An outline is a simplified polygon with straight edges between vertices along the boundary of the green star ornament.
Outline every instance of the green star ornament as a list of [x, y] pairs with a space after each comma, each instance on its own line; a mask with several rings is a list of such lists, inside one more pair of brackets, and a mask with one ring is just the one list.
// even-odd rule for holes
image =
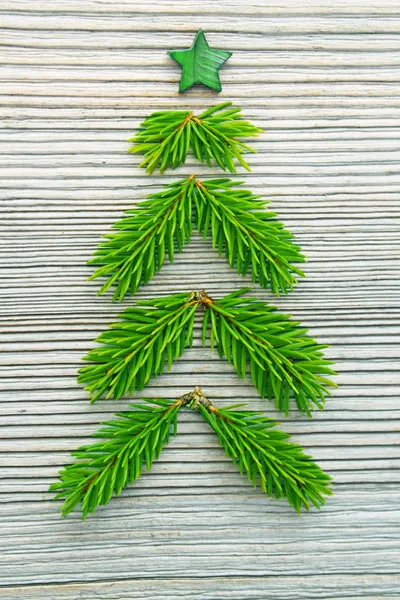
[[197, 83], [201, 83], [214, 90], [219, 93], [222, 88], [218, 71], [222, 66], [230, 57], [233, 53], [218, 49], [211, 49], [207, 42], [203, 31], [199, 29], [191, 48], [184, 50], [172, 50], [168, 52], [172, 59], [176, 61], [182, 68], [182, 73], [179, 88], [179, 92], [184, 92]]

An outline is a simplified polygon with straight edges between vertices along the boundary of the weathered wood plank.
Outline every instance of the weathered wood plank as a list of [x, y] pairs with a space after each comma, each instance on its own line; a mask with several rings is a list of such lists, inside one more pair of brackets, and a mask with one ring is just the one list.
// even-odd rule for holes
[[[223, 600], [236, 600], [239, 592], [244, 600], [260, 600], [266, 593], [271, 600], [291, 600], [295, 598], [302, 600], [309, 600], [311, 594], [315, 598], [344, 598], [341, 591], [337, 586], [338, 577], [327, 575], [302, 576], [302, 586], [298, 587], [298, 577], [253, 577], [249, 579], [237, 576], [195, 579], [191, 577], [168, 578], [157, 578], [157, 593], [166, 600], [186, 599], [190, 595], [199, 595], [199, 589], [202, 600], [213, 600], [217, 597]], [[135, 600], [152, 600], [154, 596], [154, 587], [150, 586], [146, 580], [132, 580], [128, 575], [124, 581], [110, 581], [94, 583], [76, 583], [61, 585], [39, 585], [32, 587], [9, 588], [4, 596], [4, 590], [0, 590], [0, 598], [11, 600], [22, 597], [18, 594], [23, 594], [26, 600], [41, 600], [47, 596], [53, 600], [74, 600], [80, 597], [89, 600], [125, 600], [130, 597], [134, 588]], [[396, 576], [368, 575], [350, 575], [341, 574], [340, 577], [343, 587], [348, 590], [350, 595], [346, 595], [346, 600], [359, 600], [360, 593], [372, 600], [381, 600], [390, 596], [392, 588], [398, 585]], [[297, 589], [295, 597], [288, 589]]]
[[[0, 301], [0, 466], [0, 598], [71, 600], [146, 600], [196, 597], [200, 600], [290, 600], [379, 599], [400, 597], [398, 523], [399, 455], [399, 188], [399, 8], [397, 0], [336, 2], [285, 0], [203, 0], [144, 0], [140, 1], [72, 0], [55, 2], [11, 0], [1, 10], [0, 102], [3, 128], [0, 132]], [[285, 420], [247, 382], [239, 381], [232, 368], [198, 343], [139, 395], [175, 397], [198, 383], [217, 402], [248, 401], [252, 408], [267, 411], [333, 475], [335, 495], [323, 510], [298, 517], [282, 502], [268, 501], [237, 473], [197, 414], [183, 412], [179, 432], [150, 473], [82, 525], [77, 512], [62, 521], [47, 489], [75, 446], [87, 442], [102, 420], [127, 407], [129, 400], [91, 404], [74, 378], [82, 356], [122, 308], [105, 297], [94, 296], [99, 283], [86, 281], [92, 269], [85, 264], [100, 238], [123, 211], [167, 183], [192, 171], [204, 177], [220, 175], [190, 160], [174, 174], [148, 177], [137, 167], [137, 158], [127, 154], [128, 139], [150, 111], [169, 108], [202, 108], [216, 103], [216, 96], [202, 87], [178, 96], [178, 71], [165, 51], [189, 45], [198, 26], [206, 30], [211, 45], [235, 51], [221, 74], [224, 89], [219, 98], [242, 106], [247, 117], [266, 130], [253, 144], [258, 154], [251, 157], [252, 173], [234, 176], [268, 200], [294, 234], [307, 255], [306, 276], [294, 293], [278, 299], [256, 288], [255, 293], [306, 324], [312, 335], [331, 346], [326, 354], [337, 362], [339, 388], [310, 422], [295, 411]], [[191, 245], [136, 295], [140, 299], [204, 287], [217, 297], [252, 282], [238, 276], [195, 234]]]

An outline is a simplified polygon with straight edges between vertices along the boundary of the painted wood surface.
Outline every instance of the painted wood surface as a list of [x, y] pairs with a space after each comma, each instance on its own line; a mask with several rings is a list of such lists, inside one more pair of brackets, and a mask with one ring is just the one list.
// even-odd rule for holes
[[[400, 18], [398, 0], [336, 2], [280, 0], [128, 1], [75, 0], [54, 2], [16, 0], [3, 3], [0, 10], [1, 194], [1, 362], [0, 599], [149, 600], [159, 599], [240, 600], [378, 599], [400, 597], [399, 562], [399, 361], [400, 356], [399, 197]], [[264, 196], [296, 235], [308, 258], [305, 278], [294, 293], [278, 299], [256, 288], [256, 293], [305, 323], [320, 342], [332, 345], [327, 353], [337, 364], [339, 389], [312, 421], [294, 412], [282, 425], [335, 479], [335, 495], [324, 509], [297, 517], [285, 503], [268, 500], [237, 474], [205, 426], [194, 413], [183, 414], [180, 432], [150, 473], [82, 524], [77, 512], [62, 521], [47, 489], [73, 448], [87, 441], [100, 422], [128, 405], [128, 400], [90, 405], [75, 379], [81, 356], [92, 346], [92, 341], [122, 309], [107, 297], [96, 297], [97, 283], [86, 282], [92, 270], [85, 264], [100, 238], [121, 214], [148, 193], [189, 172], [218, 175], [190, 161], [176, 173], [147, 177], [127, 150], [127, 139], [152, 109], [204, 107], [217, 103], [216, 95], [201, 86], [178, 96], [179, 69], [165, 53], [172, 48], [189, 46], [197, 29], [202, 26], [211, 45], [235, 52], [221, 72], [223, 91], [217, 98], [241, 104], [247, 117], [266, 130], [254, 144], [259, 154], [250, 157], [252, 172], [235, 176]], [[200, 384], [211, 398], [223, 403], [244, 400], [276, 417], [269, 402], [260, 400], [252, 386], [238, 380], [232, 368], [197, 342], [169, 372], [152, 383], [141, 395], [174, 397]], [[143, 298], [203, 287], [218, 297], [245, 283], [197, 236], [191, 245], [136, 295]]]

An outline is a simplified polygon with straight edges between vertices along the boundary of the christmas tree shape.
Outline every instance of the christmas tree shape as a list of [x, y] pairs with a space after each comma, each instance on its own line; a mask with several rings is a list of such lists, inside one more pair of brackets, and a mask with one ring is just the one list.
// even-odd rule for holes
[[[204, 291], [183, 293], [137, 303], [120, 314], [119, 320], [97, 338], [98, 345], [83, 359], [91, 363], [80, 369], [78, 380], [90, 394], [92, 403], [103, 397], [117, 399], [144, 388], [152, 378], [162, 374], [192, 343], [196, 311], [202, 313], [202, 343], [207, 343], [234, 367], [239, 377], [246, 379], [247, 369], [260, 395], [274, 401], [276, 408], [287, 415], [293, 398], [299, 410], [309, 416], [314, 409], [322, 409], [330, 387], [336, 387], [328, 377], [335, 374], [322, 352], [326, 347], [315, 342], [299, 324], [266, 303], [243, 295], [250, 289], [244, 288], [216, 301]], [[292, 263], [305, 261], [292, 236], [265, 206], [265, 202], [237, 182], [226, 178], [203, 180], [191, 175], [149, 196], [113, 226], [118, 232], [106, 236], [91, 261], [97, 268], [91, 278], [107, 277], [98, 293], [103, 293], [115, 285], [114, 300], [122, 301], [127, 294], [134, 294], [140, 285], [151, 280], [162, 267], [166, 254], [171, 262], [190, 240], [194, 223], [204, 239], [211, 238], [212, 245], [242, 276], [250, 272], [253, 281], [277, 294], [289, 292], [304, 274]], [[202, 393], [200, 387], [176, 400], [159, 399], [131, 405], [134, 410], [122, 413], [93, 436], [106, 440], [79, 449], [73, 454], [78, 460], [60, 472], [60, 481], [49, 488], [58, 492], [55, 498], [66, 498], [61, 514], [66, 515], [81, 501], [83, 519], [140, 477], [144, 463], [149, 468], [168, 442], [172, 427], [176, 435], [178, 412], [185, 406], [198, 411], [215, 432], [226, 454], [242, 472], [267, 495], [286, 499], [298, 512], [312, 504], [319, 508], [330, 493], [330, 478], [297, 445], [287, 441], [288, 435], [271, 428], [277, 424], [259, 413], [237, 409], [244, 405], [216, 408]], [[241, 118], [240, 108], [234, 108], [227, 102], [208, 109], [196, 117], [192, 111], [164, 111], [153, 113], [142, 124], [131, 152], [145, 154], [141, 165], [149, 174], [184, 164], [190, 149], [196, 159], [211, 166], [214, 160], [224, 171], [236, 172], [235, 160], [250, 171], [242, 155], [255, 151], [237, 138], [257, 135], [261, 130]], [[202, 57], [211, 60], [220, 53], [215, 65], [231, 54], [209, 48], [200, 31], [191, 50], [170, 53], [183, 67], [182, 86], [186, 89], [198, 80], [211, 86], [216, 77], [203, 81]]]

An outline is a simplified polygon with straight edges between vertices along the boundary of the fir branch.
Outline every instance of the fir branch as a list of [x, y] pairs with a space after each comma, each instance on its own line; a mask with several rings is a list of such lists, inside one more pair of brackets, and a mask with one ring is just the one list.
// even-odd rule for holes
[[277, 423], [257, 412], [249, 411], [236, 411], [234, 407], [216, 408], [211, 405], [207, 408], [200, 404], [199, 409], [202, 415], [216, 433], [226, 454], [230, 458], [241, 474], [245, 473], [254, 486], [258, 485], [269, 497], [286, 498], [289, 503], [299, 514], [302, 507], [309, 511], [311, 503], [319, 509], [325, 502], [324, 496], [333, 495], [329, 487], [331, 479], [310, 457], [304, 454], [303, 450], [299, 445], [286, 441], [290, 436], [284, 432], [272, 429]]
[[[225, 356], [229, 363], [234, 365], [239, 377], [246, 379], [248, 365], [253, 383], [262, 397], [274, 398], [276, 409], [289, 413], [290, 398], [294, 398], [299, 409], [310, 417], [313, 409], [322, 409], [326, 394], [330, 394], [329, 387], [337, 386], [325, 377], [336, 374], [329, 366], [333, 363], [325, 359], [322, 352], [327, 346], [317, 344], [298, 323], [290, 320], [288, 316], [277, 313], [275, 308], [255, 299], [240, 296], [250, 288], [244, 288], [219, 300], [213, 300], [204, 291], [179, 294], [137, 303], [138, 307], [126, 309], [120, 316], [120, 322], [114, 324], [95, 340], [103, 345], [93, 349], [83, 358], [93, 363], [80, 369], [78, 382], [85, 384], [93, 402], [105, 394], [107, 398], [118, 399], [126, 393], [132, 393], [145, 387], [151, 378], [163, 372], [166, 359], [170, 368], [173, 361], [181, 355], [184, 349], [192, 344], [195, 313], [197, 306], [203, 306], [202, 340], [204, 345], [209, 328], [211, 348], [216, 345], [221, 358]], [[149, 308], [139, 308], [142, 304]]]
[[60, 481], [50, 486], [50, 491], [56, 491], [55, 500], [66, 499], [60, 511], [65, 517], [81, 502], [83, 520], [99, 506], [107, 504], [113, 495], [117, 496], [140, 476], [144, 463], [149, 471], [154, 460], [158, 458], [163, 447], [168, 443], [172, 428], [176, 436], [178, 412], [183, 405], [199, 412], [216, 433], [225, 452], [243, 475], [244, 471], [254, 486], [258, 485], [267, 495], [286, 499], [299, 513], [302, 506], [308, 511], [312, 503], [318, 508], [325, 503], [324, 495], [332, 495], [329, 487], [331, 479], [305, 454], [300, 446], [286, 441], [290, 436], [273, 428], [277, 423], [257, 412], [235, 410], [242, 405], [218, 408], [197, 387], [175, 401], [166, 399], [144, 400], [145, 404], [131, 404], [132, 410], [117, 414], [118, 419], [101, 424], [105, 426], [92, 436], [104, 440], [81, 448], [71, 454], [78, 460], [60, 472]]
[[113, 300], [121, 301], [128, 292], [133, 295], [141, 284], [150, 281], [162, 267], [167, 253], [169, 261], [173, 263], [175, 251], [181, 252], [184, 244], [190, 242], [192, 227], [192, 192], [194, 185], [194, 178], [190, 177], [163, 187], [162, 191], [148, 196], [146, 200], [137, 205], [134, 209], [125, 212], [127, 216], [113, 225], [119, 232], [104, 237], [108, 240], [100, 244], [89, 264], [101, 265], [89, 279], [91, 280], [105, 275], [107, 279], [97, 294], [105, 293], [112, 285], [116, 286]]
[[82, 516], [84, 520], [89, 513], [93, 513], [97, 506], [107, 504], [113, 495], [118, 496], [124, 488], [130, 485], [141, 475], [144, 462], [149, 471], [154, 459], [158, 458], [164, 445], [168, 444], [172, 423], [176, 434], [178, 411], [182, 404], [181, 400], [175, 401], [163, 400], [146, 400], [147, 404], [142, 405], [134, 404], [130, 405], [136, 410], [117, 414], [120, 418], [114, 421], [102, 423], [105, 427], [99, 430], [93, 437], [103, 437], [105, 441], [81, 447], [71, 455], [79, 460], [60, 471], [60, 482], [50, 485], [50, 491], [58, 491], [54, 499], [66, 498], [61, 510], [63, 517], [68, 514], [82, 501]]
[[264, 288], [270, 287], [273, 294], [285, 293], [297, 283], [294, 274], [304, 277], [304, 273], [291, 263], [302, 262], [306, 259], [299, 251], [299, 247], [292, 242], [293, 236], [276, 218], [276, 213], [263, 210], [267, 203], [247, 190], [238, 187], [242, 183], [226, 179], [218, 179], [202, 182], [196, 179], [193, 190], [194, 200], [193, 204], [196, 211], [197, 226], [204, 238], [211, 234], [213, 248], [217, 248], [220, 255], [225, 254], [230, 266], [235, 268], [240, 275], [245, 275], [250, 270], [253, 282], [257, 282]]
[[211, 235], [213, 248], [217, 248], [220, 255], [225, 254], [229, 263], [242, 276], [250, 271], [253, 281], [277, 294], [292, 290], [297, 281], [295, 275], [304, 276], [303, 272], [292, 264], [306, 260], [292, 240], [293, 236], [276, 218], [275, 213], [264, 210], [265, 202], [251, 192], [240, 187], [241, 183], [226, 179], [217, 179], [201, 181], [193, 175], [187, 178], [166, 186], [162, 191], [152, 195], [132, 210], [125, 212], [129, 215], [114, 225], [118, 232], [105, 237], [109, 240], [101, 244], [89, 264], [101, 265], [89, 279], [106, 276], [107, 280], [99, 290], [99, 294], [106, 292], [112, 285], [116, 286], [113, 299], [121, 301], [127, 293], [133, 294], [142, 283], [148, 282], [163, 265], [166, 252], [172, 263], [175, 251], [181, 252], [184, 244], [189, 242], [192, 229], [192, 218], [196, 220], [197, 226], [204, 239]]
[[151, 174], [158, 167], [161, 174], [169, 167], [176, 168], [185, 162], [189, 149], [191, 149], [196, 159], [211, 166], [213, 158], [224, 171], [236, 172], [235, 159], [250, 172], [250, 168], [244, 159], [243, 154], [256, 151], [236, 138], [241, 137], [257, 136], [262, 130], [243, 120], [240, 108], [229, 108], [232, 102], [226, 102], [209, 108], [196, 117], [192, 111], [160, 111], [152, 113], [141, 125], [139, 132], [129, 140], [135, 144], [128, 152], [144, 154], [145, 158], [139, 167], [146, 167], [146, 171]]
[[[120, 399], [124, 394], [143, 389], [151, 378], [161, 374], [167, 360], [169, 369], [173, 361], [181, 355], [184, 349], [192, 344], [195, 311], [198, 303], [194, 293], [178, 294], [163, 298], [136, 303], [139, 307], [126, 309], [120, 316], [120, 322], [114, 324], [95, 340], [103, 345], [93, 349], [82, 359], [94, 363], [79, 369], [78, 382], [86, 385], [85, 389], [89, 391], [92, 403], [107, 393], [106, 398]], [[140, 308], [142, 304], [149, 308]]]
[[294, 397], [298, 408], [309, 416], [314, 408], [322, 410], [326, 394], [330, 394], [328, 387], [338, 387], [334, 383], [325, 377], [336, 374], [329, 366], [333, 362], [323, 358], [322, 350], [328, 346], [318, 344], [306, 334], [307, 329], [300, 327], [299, 323], [290, 320], [288, 316], [276, 312], [275, 308], [255, 299], [240, 296], [250, 288], [244, 288], [226, 296], [220, 300], [213, 300], [204, 293], [203, 303], [207, 308], [203, 324], [203, 345], [205, 342], [207, 327], [210, 326], [210, 342], [212, 349], [216, 343], [220, 357], [225, 356], [230, 364], [233, 364], [239, 376], [246, 380], [246, 370], [249, 363], [252, 381], [262, 397], [274, 398], [276, 408], [287, 415], [289, 411], [290, 398]]

